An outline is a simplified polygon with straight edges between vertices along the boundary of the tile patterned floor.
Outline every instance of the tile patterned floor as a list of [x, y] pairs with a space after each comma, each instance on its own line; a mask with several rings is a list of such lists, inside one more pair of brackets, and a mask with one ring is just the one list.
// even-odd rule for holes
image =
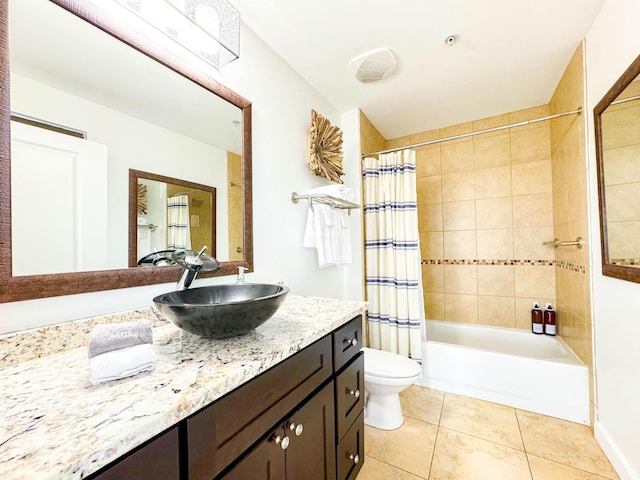
[[366, 461], [356, 480], [620, 480], [595, 440], [589, 427], [493, 403], [434, 390], [414, 385], [400, 395], [406, 423], [395, 431], [384, 431], [369, 427], [365, 427], [365, 449]]

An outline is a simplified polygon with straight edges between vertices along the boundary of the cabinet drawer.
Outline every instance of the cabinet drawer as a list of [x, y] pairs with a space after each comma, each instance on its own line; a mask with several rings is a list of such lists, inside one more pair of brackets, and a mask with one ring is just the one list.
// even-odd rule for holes
[[189, 479], [194, 480], [209, 480], [219, 473], [253, 444], [326, 380], [332, 375], [331, 336], [328, 335], [235, 390], [187, 420], [188, 454]]
[[173, 427], [172, 429], [152, 440], [135, 451], [104, 470], [89, 478], [93, 480], [120, 480], [125, 479], [148, 480], [180, 480], [179, 457], [179, 442], [178, 427]]
[[337, 429], [337, 438], [339, 442], [363, 410], [364, 406], [364, 353], [360, 352], [353, 362], [346, 367], [337, 377], [335, 382], [336, 388], [335, 394]]
[[337, 446], [337, 480], [352, 480], [356, 478], [364, 462], [364, 412], [361, 412], [354, 423]]
[[334, 371], [337, 372], [347, 364], [354, 356], [358, 354], [360, 350], [364, 345], [362, 339], [362, 316], [359, 315], [352, 320], [333, 333]]

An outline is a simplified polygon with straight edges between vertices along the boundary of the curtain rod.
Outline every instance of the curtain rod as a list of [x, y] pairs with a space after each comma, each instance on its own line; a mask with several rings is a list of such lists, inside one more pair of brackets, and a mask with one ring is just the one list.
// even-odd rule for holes
[[582, 114], [582, 108], [578, 108], [577, 110], [561, 113], [539, 118], [520, 122], [508, 125], [491, 128], [477, 131], [429, 141], [420, 143], [371, 153], [363, 154], [362, 158], [369, 156], [395, 152], [410, 148], [415, 148], [443, 142], [467, 137], [482, 134], [526, 125], [556, 118], [568, 115], [578, 114]]

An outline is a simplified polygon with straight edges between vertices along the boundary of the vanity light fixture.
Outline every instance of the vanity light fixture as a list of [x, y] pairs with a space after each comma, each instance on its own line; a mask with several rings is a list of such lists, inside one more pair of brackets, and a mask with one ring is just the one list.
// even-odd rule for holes
[[240, 12], [225, 0], [91, 0], [91, 2], [106, 9], [108, 3], [121, 5], [170, 38], [210, 64], [217, 68], [239, 58], [240, 22]]

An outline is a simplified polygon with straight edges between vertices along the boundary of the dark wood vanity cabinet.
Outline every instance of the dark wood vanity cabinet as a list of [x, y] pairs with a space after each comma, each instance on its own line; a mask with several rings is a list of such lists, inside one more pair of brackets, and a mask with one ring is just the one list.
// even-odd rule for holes
[[123, 478], [165, 480], [279, 480], [315, 480], [354, 479], [364, 462], [363, 424], [364, 390], [364, 359], [362, 351], [362, 317], [358, 316], [340, 328], [322, 338], [184, 420], [174, 427], [91, 477], [97, 480], [119, 479]]
[[179, 427], [175, 426], [133, 451], [102, 471], [97, 472], [89, 478], [96, 480], [121, 480], [125, 479], [146, 480], [180, 480], [179, 446]]
[[226, 480], [263, 480], [286, 479], [322, 480], [334, 480], [336, 471], [334, 406], [333, 397], [334, 393], [333, 382], [331, 382], [276, 427], [254, 448], [237, 463], [222, 477]]

